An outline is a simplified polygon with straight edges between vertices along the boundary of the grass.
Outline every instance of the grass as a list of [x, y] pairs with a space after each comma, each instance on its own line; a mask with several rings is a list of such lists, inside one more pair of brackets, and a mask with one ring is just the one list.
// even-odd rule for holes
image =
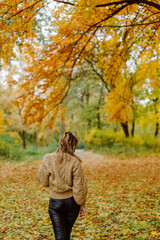
[[36, 148], [36, 147], [31, 146], [28, 148], [24, 150], [23, 150], [25, 158], [25, 159], [29, 159], [28, 158], [32, 160], [40, 159], [41, 158], [47, 153], [51, 153], [55, 151], [57, 149], [58, 145], [58, 144], [56, 145], [51, 145], [47, 147]]
[[[27, 145], [27, 148], [25, 149], [20, 146], [16, 146], [16, 147], [11, 144], [10, 143], [8, 150], [9, 148], [9, 152], [6, 157], [6, 155], [4, 155], [0, 156], [1, 161], [3, 159], [4, 162], [11, 162], [9, 161], [15, 162], [28, 161], [26, 160], [33, 161], [37, 159], [41, 159], [46, 153], [50, 153], [56, 151], [56, 150], [58, 146], [58, 142], [53, 143], [55, 144], [50, 145], [47, 147], [37, 147], [33, 145]], [[83, 142], [79, 142], [77, 149], [84, 149], [86, 148], [86, 144]]]
[[50, 153], [55, 151], [57, 149], [57, 145], [49, 145], [51, 146], [38, 148], [34, 146], [29, 146], [25, 149], [24, 149], [21, 147], [17, 148], [15, 152], [14, 150], [14, 156], [13, 154], [12, 158], [4, 156], [1, 156], [1, 160], [3, 160], [5, 162], [21, 162], [29, 160], [29, 161], [33, 161], [37, 159], [41, 159], [46, 153]]
[[90, 146], [89, 145], [88, 150], [92, 150], [93, 152], [102, 154], [103, 155], [110, 155], [124, 157], [130, 157], [128, 156], [138, 157], [147, 156], [149, 154], [153, 154], [158, 155], [160, 152], [160, 151], [156, 151], [152, 148], [148, 148], [145, 146], [134, 146], [119, 144], [115, 144], [109, 147], [107, 146], [97, 146], [99, 145]]

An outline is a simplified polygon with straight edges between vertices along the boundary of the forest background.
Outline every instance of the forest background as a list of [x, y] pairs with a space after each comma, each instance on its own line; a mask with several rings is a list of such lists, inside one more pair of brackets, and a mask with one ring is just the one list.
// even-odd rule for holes
[[92, 151], [75, 151], [84, 160], [82, 163], [88, 186], [88, 191], [85, 217], [77, 220], [74, 226], [71, 239], [86, 239], [109, 240], [113, 239], [140, 240], [160, 240], [160, 136], [159, 132], [160, 118], [160, 7], [159, 0], [31, 0], [0, 0], [0, 174], [1, 178], [0, 205], [0, 240], [34, 240], [53, 239], [53, 231], [48, 214], [48, 188], [41, 187], [35, 178], [43, 156], [49, 152], [53, 152], [57, 148], [60, 136], [66, 129], [71, 131], [79, 138], [78, 148]]
[[0, 1], [0, 25], [1, 29], [0, 34], [1, 73], [0, 88], [0, 154], [2, 158], [8, 160], [19, 159], [31, 156], [40, 156], [49, 151], [54, 151], [58, 145], [59, 137], [65, 130], [71, 130], [79, 140], [78, 148], [89, 148], [107, 154], [139, 154], [151, 152], [159, 153], [160, 147], [159, 129], [160, 119], [160, 34], [159, 30], [160, 24], [160, 6], [158, 1], [97, 1], [46, 1], [42, 0], [18, 1], [8, 1]]

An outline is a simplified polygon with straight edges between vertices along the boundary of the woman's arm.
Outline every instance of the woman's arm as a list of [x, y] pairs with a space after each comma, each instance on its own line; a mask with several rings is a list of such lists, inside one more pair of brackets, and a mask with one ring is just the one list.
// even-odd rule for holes
[[81, 205], [81, 208], [85, 208], [86, 197], [87, 193], [87, 186], [83, 171], [80, 161], [78, 159], [74, 162], [73, 169], [73, 186], [72, 188], [73, 192], [73, 196], [75, 200], [77, 203], [77, 204]]
[[48, 187], [49, 187], [49, 175], [51, 174], [49, 160], [48, 154], [47, 154], [43, 157], [37, 176], [36, 174], [36, 179], [43, 185], [41, 186]]

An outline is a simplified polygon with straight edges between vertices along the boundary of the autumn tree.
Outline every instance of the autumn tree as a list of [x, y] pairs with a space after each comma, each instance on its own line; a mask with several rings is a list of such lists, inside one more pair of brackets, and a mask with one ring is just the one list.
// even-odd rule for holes
[[[13, 46], [18, 40], [18, 45], [22, 52], [26, 57], [28, 66], [26, 69], [26, 74], [17, 83], [20, 93], [20, 98], [26, 103], [23, 111], [24, 117], [24, 121], [29, 123], [40, 122], [50, 113], [49, 127], [51, 127], [58, 112], [64, 100], [68, 94], [69, 89], [73, 81], [73, 74], [76, 68], [84, 63], [85, 59], [91, 62], [90, 56], [96, 52], [97, 45], [100, 45], [101, 50], [99, 52], [97, 67], [102, 69], [105, 76], [104, 81], [106, 84], [110, 84], [112, 91], [109, 97], [111, 103], [115, 104], [116, 91], [125, 92], [125, 96], [127, 103], [121, 103], [121, 107], [119, 113], [119, 119], [127, 137], [128, 135], [128, 123], [129, 119], [126, 112], [130, 115], [130, 111], [128, 111], [128, 104], [133, 103], [133, 98], [132, 94], [129, 90], [129, 85], [123, 82], [122, 73], [130, 56], [134, 53], [137, 59], [143, 54], [147, 54], [148, 59], [152, 55], [156, 45], [159, 45], [159, 24], [160, 18], [159, 14], [160, 6], [157, 0], [152, 1], [142, 0], [132, 1], [128, 0], [124, 1], [86, 1], [82, 0], [76, 1], [61, 1], [55, 0], [55, 9], [52, 13], [50, 24], [53, 28], [53, 31], [49, 38], [49, 42], [45, 43], [43, 47], [37, 42], [38, 35], [36, 30], [37, 22], [37, 14], [48, 6], [49, 2], [41, 0], [23, 1], [6, 1], [1, 1], [1, 26], [3, 37], [1, 41], [1, 58], [6, 62], [14, 54]], [[10, 51], [6, 51], [9, 46]], [[32, 57], [27, 58], [28, 54]], [[107, 41], [110, 37], [111, 41]]]
[[152, 122], [155, 126], [155, 130], [154, 133], [155, 137], [158, 136], [159, 131], [160, 117], [160, 98], [159, 100], [160, 92], [160, 73], [159, 68], [160, 64], [159, 59], [159, 52], [157, 51], [155, 51], [151, 58], [147, 62], [145, 57], [145, 59], [142, 59], [141, 66], [141, 71], [139, 74], [139, 78], [143, 80], [145, 84], [143, 86], [143, 91], [145, 95], [145, 97], [147, 101], [147, 105], [151, 112], [152, 116]]
[[0, 84], [0, 107], [3, 111], [3, 128], [4, 128], [3, 132], [10, 133], [15, 132], [20, 136], [22, 143], [23, 148], [26, 148], [26, 136], [33, 133], [33, 126], [27, 127], [22, 118], [22, 112], [24, 105], [22, 105], [16, 101], [16, 94], [14, 90], [8, 86], [7, 87], [7, 83], [4, 84]]

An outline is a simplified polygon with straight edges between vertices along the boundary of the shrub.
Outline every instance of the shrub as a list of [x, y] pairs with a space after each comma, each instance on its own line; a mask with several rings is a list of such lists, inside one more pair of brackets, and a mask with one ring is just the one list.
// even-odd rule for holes
[[152, 148], [157, 152], [160, 151], [160, 138], [156, 138], [155, 136], [151, 135], [145, 135], [143, 136], [144, 142], [144, 143], [147, 149]]
[[160, 138], [157, 138], [151, 135], [145, 135], [143, 136], [137, 135], [133, 137], [125, 138], [123, 133], [119, 132], [120, 133], [114, 132], [114, 131], [110, 129], [106, 130], [102, 129], [98, 129], [92, 128], [92, 129], [85, 132], [84, 138], [86, 142], [88, 147], [93, 147], [97, 146], [102, 147], [108, 147], [121, 148], [125, 147], [125, 149], [129, 148], [133, 150], [142, 150], [144, 151], [148, 149], [151, 149], [157, 152], [160, 151]]
[[124, 144], [128, 145], [129, 146], [137, 147], [142, 146], [144, 145], [144, 141], [141, 136], [137, 135], [136, 136], [127, 138], [123, 138], [123, 140], [122, 140]]
[[0, 136], [0, 155], [1, 157], [6, 159], [9, 160], [14, 159], [19, 160], [21, 158], [22, 152], [21, 148], [17, 142], [16, 138], [12, 138], [11, 136], [7, 134], [4, 134]]
[[84, 138], [88, 146], [98, 145], [99, 146], [110, 146], [114, 145], [114, 143], [119, 141], [118, 135], [116, 135], [114, 131], [110, 130], [109, 130], [95, 129], [94, 128], [92, 129], [91, 130], [86, 132]]
[[79, 141], [78, 144], [77, 149], [85, 149], [86, 147], [86, 143], [85, 142]]

